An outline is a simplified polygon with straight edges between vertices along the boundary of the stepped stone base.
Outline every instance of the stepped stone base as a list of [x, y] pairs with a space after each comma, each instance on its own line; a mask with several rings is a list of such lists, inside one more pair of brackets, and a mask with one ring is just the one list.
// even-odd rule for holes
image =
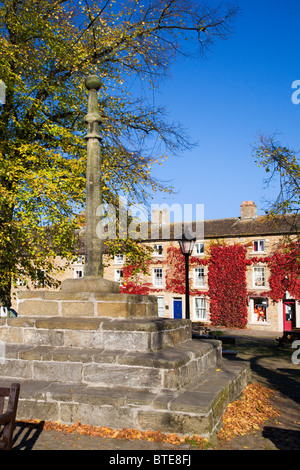
[[[235, 361], [223, 360], [221, 369], [211, 368], [199, 378], [188, 385], [174, 392], [166, 391], [155, 392], [144, 389], [132, 389], [125, 386], [109, 388], [101, 387], [94, 387], [81, 384], [27, 380], [21, 379], [21, 392], [18, 410], [17, 419], [36, 419], [61, 422], [67, 424], [71, 424], [79, 421], [83, 424], [89, 424], [95, 426], [106, 426], [113, 429], [132, 428], [144, 430], [159, 430], [163, 432], [187, 435], [195, 434], [208, 438], [212, 436], [218, 428], [223, 414], [227, 406], [243, 391], [249, 380], [249, 370], [247, 365]], [[1, 386], [9, 385], [15, 378], [0, 377]]]
[[213, 340], [193, 340], [190, 320], [163, 319], [158, 317], [156, 297], [147, 296], [122, 295], [116, 291], [116, 284], [102, 279], [65, 280], [60, 292], [43, 291], [19, 292], [18, 318], [0, 318], [0, 339], [1, 343], [0, 354], [0, 386], [13, 381], [21, 382], [21, 393], [18, 411], [18, 419], [41, 419], [71, 424], [77, 421], [86, 424], [115, 428], [132, 427], [144, 430], [160, 430], [164, 432], [187, 434], [196, 433], [208, 438], [215, 430], [227, 405], [241, 393], [249, 379], [249, 368], [245, 363], [231, 362], [222, 357], [222, 342]]

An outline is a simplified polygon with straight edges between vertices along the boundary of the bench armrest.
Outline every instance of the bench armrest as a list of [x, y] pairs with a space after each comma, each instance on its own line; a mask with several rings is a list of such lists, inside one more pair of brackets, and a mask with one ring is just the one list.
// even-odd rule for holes
[[10, 420], [11, 422], [12, 417], [12, 413], [10, 412], [6, 412], [0, 415], [0, 425], [2, 425], [8, 423]]

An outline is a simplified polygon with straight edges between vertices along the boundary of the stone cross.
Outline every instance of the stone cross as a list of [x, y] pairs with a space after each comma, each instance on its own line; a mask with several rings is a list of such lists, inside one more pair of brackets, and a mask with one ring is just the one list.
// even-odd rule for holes
[[96, 215], [102, 202], [101, 181], [101, 144], [100, 127], [101, 117], [99, 113], [97, 92], [101, 85], [100, 79], [95, 75], [90, 75], [85, 80], [85, 87], [89, 90], [88, 105], [88, 114], [84, 117], [87, 124], [87, 133], [85, 137], [87, 141], [87, 159], [86, 182], [86, 202], [85, 225], [85, 260], [84, 277], [103, 277], [103, 264], [102, 260], [103, 246], [103, 240], [96, 234], [97, 225], [101, 220], [100, 215]]

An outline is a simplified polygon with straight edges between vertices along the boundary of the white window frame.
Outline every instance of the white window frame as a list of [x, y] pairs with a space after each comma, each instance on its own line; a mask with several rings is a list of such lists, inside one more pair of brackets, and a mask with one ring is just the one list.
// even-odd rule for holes
[[[155, 287], [159, 287], [162, 288], [163, 286], [163, 268], [153, 268], [153, 284]], [[158, 274], [162, 274], [160, 275], [158, 277]]]
[[[207, 321], [207, 301], [206, 297], [194, 297], [194, 308], [193, 317], [195, 321]], [[200, 306], [197, 306], [197, 301], [199, 301], [200, 299]], [[197, 310], [200, 313], [198, 314], [197, 315]], [[200, 314], [203, 313], [204, 311], [204, 314]]]
[[[162, 319], [165, 315], [165, 311], [164, 298], [163, 296], [159, 296], [157, 297], [158, 307], [158, 317], [162, 317]], [[161, 303], [162, 305], [159, 304]]]
[[[265, 241], [260, 239], [261, 240], [254, 240], [253, 243], [253, 253], [264, 253], [265, 251]], [[255, 249], [255, 245], [257, 245], [257, 249]]]
[[115, 282], [118, 282], [121, 286], [123, 283], [123, 269], [116, 269], [115, 272]]
[[163, 254], [163, 246], [160, 244], [155, 244], [153, 248], [153, 256], [157, 256], [161, 257]]
[[196, 242], [194, 246], [194, 255], [198, 255], [199, 256], [204, 255], [204, 242]]
[[[253, 268], [253, 287], [258, 288], [265, 288], [266, 286], [266, 271], [265, 267], [261, 266], [256, 266], [254, 267]], [[260, 272], [262, 273], [260, 277], [256, 274], [258, 273]], [[259, 280], [260, 278], [262, 281], [262, 283], [260, 285]]]
[[[75, 279], [82, 278], [83, 276], [83, 269], [79, 268], [75, 268], [74, 271], [74, 277]], [[81, 272], [81, 276], [80, 274]]]
[[39, 269], [41, 270], [36, 270], [36, 275], [37, 277], [35, 282], [35, 286], [38, 287], [45, 287], [45, 275], [46, 273], [44, 269]]
[[[197, 287], [204, 287], [205, 285], [205, 268], [203, 267], [198, 267], [194, 268], [194, 286]], [[204, 275], [199, 276], [200, 272], [204, 273], [202, 274]]]
[[124, 255], [122, 254], [118, 254], [114, 256], [114, 264], [121, 265], [125, 264], [124, 263]]
[[74, 264], [77, 265], [82, 265], [83, 263], [83, 255], [78, 255], [77, 259]]

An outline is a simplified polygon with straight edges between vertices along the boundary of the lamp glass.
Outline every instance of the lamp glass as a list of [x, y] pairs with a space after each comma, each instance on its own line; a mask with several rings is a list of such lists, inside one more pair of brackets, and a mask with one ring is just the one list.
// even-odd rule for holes
[[182, 239], [177, 241], [179, 241], [180, 248], [183, 255], [190, 255], [192, 252], [193, 251], [196, 239], [196, 238], [189, 239], [184, 236], [186, 235], [183, 235]]

